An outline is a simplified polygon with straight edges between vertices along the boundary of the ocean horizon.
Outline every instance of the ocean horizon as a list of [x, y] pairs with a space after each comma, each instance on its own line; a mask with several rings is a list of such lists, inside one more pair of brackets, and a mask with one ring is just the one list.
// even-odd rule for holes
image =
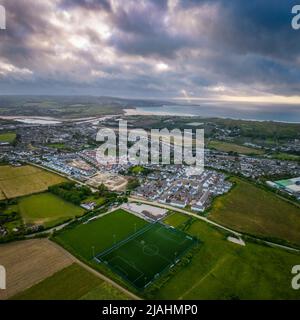
[[247, 105], [219, 104], [204, 103], [200, 105], [180, 105], [176, 104], [172, 105], [166, 105], [155, 107], [151, 106], [137, 107], [132, 111], [128, 110], [127, 114], [153, 115], [188, 116], [192, 117], [215, 118], [227, 118], [240, 120], [259, 121], [268, 121], [292, 123], [300, 123], [300, 106], [296, 105], [256, 105], [252, 104]]

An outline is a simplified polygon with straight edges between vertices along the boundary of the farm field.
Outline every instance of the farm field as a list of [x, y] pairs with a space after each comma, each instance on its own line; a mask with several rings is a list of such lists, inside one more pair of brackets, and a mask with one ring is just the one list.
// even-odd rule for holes
[[292, 244], [300, 245], [300, 208], [297, 207], [279, 198], [273, 193], [263, 190], [248, 182], [237, 178], [231, 178], [236, 185], [227, 195], [220, 197], [216, 199], [210, 211], [209, 218], [214, 221], [236, 230], [257, 236], [280, 240], [284, 240]]
[[54, 148], [60, 150], [70, 150], [70, 147], [69, 147], [63, 143], [51, 143], [46, 145], [49, 147]]
[[285, 153], [278, 153], [274, 154], [271, 154], [272, 158], [281, 160], [292, 161], [300, 161], [300, 156], [298, 155], [291, 154]]
[[87, 224], [82, 224], [77, 226], [72, 229], [68, 229], [56, 236], [55, 239], [67, 249], [77, 254], [81, 257], [89, 261], [93, 259], [93, 250], [95, 254], [103, 251], [109, 248], [118, 242], [126, 238], [135, 232], [149, 224], [146, 221], [131, 214], [123, 210], [119, 209]]
[[16, 138], [16, 133], [10, 132], [6, 133], [1, 133], [0, 136], [0, 142], [4, 142], [13, 143]]
[[195, 221], [186, 232], [193, 236], [201, 238], [202, 243], [199, 250], [194, 254], [190, 263], [183, 267], [180, 271], [176, 273], [159, 289], [151, 293], [150, 298], [159, 299], [229, 299], [300, 299], [299, 292], [291, 288], [291, 270], [293, 266], [300, 263], [300, 255], [298, 254], [253, 243], [247, 241], [245, 247], [234, 244], [226, 240], [226, 236], [216, 229], [204, 222], [200, 221]]
[[47, 239], [36, 240], [29, 240], [0, 245], [0, 263], [5, 266], [7, 274], [7, 290], [0, 290], [0, 299], [7, 299], [45, 279], [62, 269], [72, 264], [72, 259], [65, 253]]
[[213, 148], [220, 151], [227, 152], [235, 152], [241, 154], [249, 155], [251, 154], [256, 155], [260, 155], [264, 154], [264, 151], [262, 150], [257, 149], [239, 145], [232, 143], [220, 141], [215, 141], [217, 140], [213, 141], [210, 141], [208, 145], [209, 148]]
[[38, 224], [43, 225], [46, 227], [50, 227], [62, 223], [67, 220], [74, 217], [83, 215], [85, 211], [84, 209], [80, 207], [66, 201], [53, 194], [48, 192], [29, 196], [18, 199], [18, 210], [23, 218], [25, 223], [30, 224]]
[[1, 189], [0, 191], [0, 201], [3, 200], [7, 199], [6, 198], [3, 192], [2, 191]]
[[30, 288], [11, 298], [14, 300], [76, 300], [80, 299], [85, 300], [85, 299], [92, 300], [124, 300], [129, 298], [117, 289], [75, 263], [57, 272], [53, 275]]
[[4, 196], [5, 198], [9, 199], [41, 192], [47, 190], [49, 186], [61, 183], [66, 181], [66, 179], [60, 176], [53, 173], [48, 172], [39, 168], [27, 165], [26, 166], [16, 167], [6, 165], [4, 166], [0, 166], [0, 198]]
[[167, 270], [172, 266], [193, 246], [198, 242], [184, 233], [178, 230], [171, 228], [159, 223], [155, 223], [144, 228], [120, 243], [105, 251], [96, 256], [98, 261], [104, 263], [115, 272], [138, 289], [143, 289], [152, 283], [154, 279], [158, 278], [163, 271]]
[[170, 214], [165, 218], [164, 218], [163, 222], [167, 224], [176, 228], [177, 227], [181, 225], [186, 222], [189, 218], [188, 216], [177, 212], [175, 212]]

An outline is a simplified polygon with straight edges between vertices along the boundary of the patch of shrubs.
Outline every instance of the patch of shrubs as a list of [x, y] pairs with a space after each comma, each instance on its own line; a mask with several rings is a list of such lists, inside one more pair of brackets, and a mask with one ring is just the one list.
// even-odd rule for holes
[[83, 200], [87, 199], [91, 194], [92, 196], [92, 192], [89, 187], [83, 186], [79, 186], [74, 183], [76, 182], [65, 182], [60, 184], [48, 187], [48, 191], [76, 205], [80, 205]]

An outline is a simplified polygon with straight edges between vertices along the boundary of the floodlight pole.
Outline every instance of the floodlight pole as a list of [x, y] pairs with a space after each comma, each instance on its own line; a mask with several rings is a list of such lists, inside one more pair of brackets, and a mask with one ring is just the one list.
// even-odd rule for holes
[[96, 247], [92, 246], [92, 250], [93, 258], [95, 258], [95, 248]]

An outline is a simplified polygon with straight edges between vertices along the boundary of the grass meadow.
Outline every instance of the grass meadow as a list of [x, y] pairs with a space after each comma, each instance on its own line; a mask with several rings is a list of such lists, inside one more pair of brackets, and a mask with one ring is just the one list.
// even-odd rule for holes
[[225, 152], [235, 152], [240, 154], [251, 155], [251, 154], [256, 155], [262, 155], [264, 152], [265, 151], [240, 145], [232, 143], [220, 141], [210, 141], [208, 145], [210, 147], [208, 148], [213, 148], [220, 151]]
[[13, 143], [15, 141], [16, 137], [16, 133], [10, 132], [6, 133], [1, 133], [0, 136], [0, 142], [4, 142]]
[[17, 167], [5, 165], [0, 167], [0, 197], [8, 199], [19, 197], [36, 193], [42, 192], [47, 190], [49, 186], [61, 183], [66, 181], [66, 179], [60, 176], [55, 174], [36, 167], [28, 165]]
[[65, 221], [72, 218], [83, 215], [86, 211], [80, 207], [66, 201], [53, 194], [48, 192], [29, 196], [18, 199], [18, 210], [23, 218], [25, 223], [34, 224], [40, 224], [46, 227], [50, 227], [56, 225]]
[[89, 272], [77, 264], [73, 264], [60, 271], [30, 288], [12, 297], [12, 300], [125, 300], [129, 298], [126, 295], [108, 283], [103, 281], [103, 280]]
[[163, 222], [171, 226], [176, 228], [185, 223], [189, 218], [188, 216], [181, 213], [176, 212], [172, 212], [165, 218], [164, 218]]
[[225, 234], [204, 222], [200, 221], [195, 221], [186, 232], [201, 239], [202, 243], [199, 250], [195, 253], [190, 263], [176, 273], [158, 289], [151, 295], [156, 299], [229, 299], [300, 299], [299, 292], [292, 289], [291, 284], [292, 277], [291, 270], [294, 265], [300, 264], [300, 255], [282, 250], [269, 247], [259, 244], [247, 242], [245, 247], [234, 244], [227, 241]]
[[237, 178], [231, 178], [235, 184], [234, 188], [227, 194], [216, 199], [209, 213], [209, 218], [214, 221], [238, 231], [261, 237], [265, 237], [275, 240], [283, 240], [289, 243], [294, 244], [300, 247], [300, 208], [280, 198], [273, 193], [262, 189], [244, 180]]

